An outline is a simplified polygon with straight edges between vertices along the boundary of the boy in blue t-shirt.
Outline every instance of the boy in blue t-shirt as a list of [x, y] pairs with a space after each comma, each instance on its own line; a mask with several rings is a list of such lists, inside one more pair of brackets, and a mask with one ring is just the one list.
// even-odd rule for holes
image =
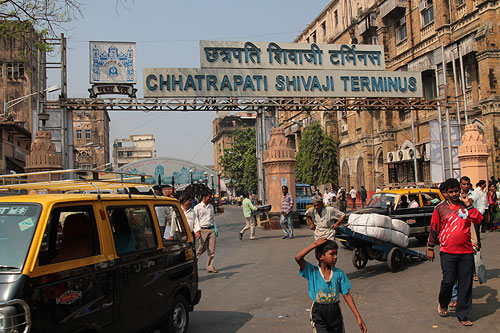
[[[366, 333], [367, 329], [357, 309], [353, 299], [349, 292], [351, 285], [346, 275], [341, 269], [335, 268], [337, 259], [338, 245], [334, 242], [323, 237], [318, 239], [312, 244], [299, 252], [294, 258], [300, 267], [299, 274], [308, 280], [309, 295], [313, 301], [311, 312], [311, 323], [313, 327], [313, 332], [344, 332], [343, 320], [339, 304], [339, 298], [341, 293], [357, 320], [361, 332]], [[315, 248], [315, 255], [319, 263], [317, 267], [304, 260], [304, 257]]]

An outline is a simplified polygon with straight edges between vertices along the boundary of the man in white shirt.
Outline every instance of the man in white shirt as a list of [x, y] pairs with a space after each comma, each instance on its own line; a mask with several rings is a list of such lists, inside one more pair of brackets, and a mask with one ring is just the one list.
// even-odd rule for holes
[[313, 208], [313, 217], [307, 216], [308, 220], [310, 223], [310, 227], [314, 232], [314, 236], [315, 240], [324, 237], [330, 240], [335, 240], [335, 230], [342, 224], [345, 219], [345, 214], [337, 209], [333, 207], [325, 207], [321, 198], [318, 194], [312, 198]]
[[214, 222], [215, 216], [214, 208], [210, 203], [211, 197], [210, 191], [202, 196], [202, 201], [194, 207], [194, 229], [195, 237], [201, 242], [196, 253], [197, 261], [203, 253], [208, 250], [208, 253], [206, 269], [208, 273], [218, 273], [218, 270], [214, 268], [213, 264], [215, 255], [215, 247], [216, 243], [215, 226]]
[[489, 205], [488, 194], [487, 196], [486, 187], [487, 185], [485, 180], [481, 180], [476, 184], [476, 189], [475, 187], [474, 191], [477, 192], [477, 196], [480, 200], [480, 204], [476, 207], [483, 216], [483, 220], [481, 223], [481, 230], [480, 230], [483, 234], [486, 230], [486, 227], [487, 217]]
[[410, 202], [409, 203], [408, 208], [416, 208], [420, 207], [420, 206], [417, 200], [417, 196], [414, 194], [410, 194], [409, 197]]
[[190, 229], [189, 231], [194, 234], [194, 209], [190, 207], [192, 206], [193, 198], [189, 196], [186, 196], [180, 199], [181, 206], [188, 223]]
[[354, 186], [352, 186], [350, 191], [349, 193], [351, 197], [352, 201], [352, 210], [355, 210], [356, 209], [355, 200], [356, 202], [357, 192], [354, 188]]

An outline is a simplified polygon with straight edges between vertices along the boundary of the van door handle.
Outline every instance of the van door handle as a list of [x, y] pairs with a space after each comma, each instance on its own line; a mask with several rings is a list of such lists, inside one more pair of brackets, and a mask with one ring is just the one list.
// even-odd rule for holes
[[104, 303], [102, 306], [102, 308], [108, 308], [113, 305], [113, 302], [109, 302], [111, 303]]
[[97, 263], [94, 265], [95, 269], [104, 269], [109, 267], [109, 262], [103, 262], [101, 263]]

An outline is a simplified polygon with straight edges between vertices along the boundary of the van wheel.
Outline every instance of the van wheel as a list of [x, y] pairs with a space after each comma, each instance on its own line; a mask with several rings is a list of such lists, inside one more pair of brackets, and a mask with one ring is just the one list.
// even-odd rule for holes
[[174, 333], [186, 333], [188, 328], [189, 320], [189, 314], [185, 298], [181, 295], [177, 295], [174, 300], [173, 306], [169, 312], [168, 316], [167, 325], [167, 331]]

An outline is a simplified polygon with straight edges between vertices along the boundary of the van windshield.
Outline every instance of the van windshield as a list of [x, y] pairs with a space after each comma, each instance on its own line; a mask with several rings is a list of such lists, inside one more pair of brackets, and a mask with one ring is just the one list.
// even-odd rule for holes
[[295, 188], [296, 192], [296, 196], [299, 197], [308, 197], [312, 196], [312, 194], [311, 187], [305, 186], [296, 186]]
[[5, 272], [20, 271], [24, 263], [38, 220], [41, 208], [38, 204], [0, 204], [0, 274]]
[[367, 206], [367, 207], [372, 208], [386, 208], [389, 206], [394, 206], [395, 200], [397, 196], [396, 194], [390, 193], [377, 193], [372, 196], [372, 197]]

